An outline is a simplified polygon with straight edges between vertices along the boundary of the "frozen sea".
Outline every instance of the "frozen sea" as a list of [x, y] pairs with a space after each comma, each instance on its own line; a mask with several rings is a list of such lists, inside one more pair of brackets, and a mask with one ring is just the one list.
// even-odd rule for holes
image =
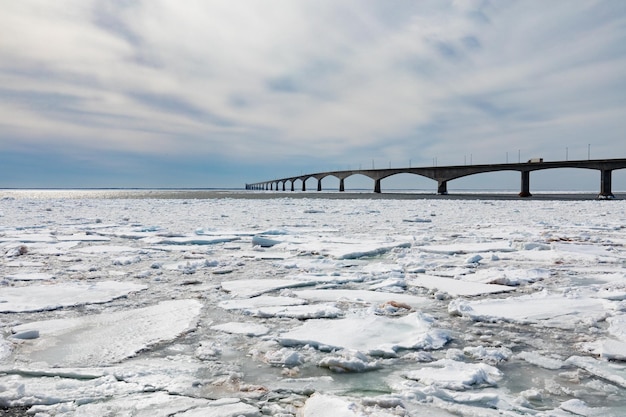
[[333, 195], [318, 199], [306, 194], [220, 192], [197, 194], [181, 191], [90, 191], [0, 190], [0, 414], [43, 416], [282, 416], [318, 417], [463, 416], [626, 416], [626, 200], [601, 201], [571, 198], [501, 199], [467, 195], [460, 199]]

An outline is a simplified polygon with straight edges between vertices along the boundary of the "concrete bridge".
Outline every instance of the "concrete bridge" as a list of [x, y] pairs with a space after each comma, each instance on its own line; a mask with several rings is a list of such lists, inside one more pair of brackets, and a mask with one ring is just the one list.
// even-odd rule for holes
[[614, 198], [612, 191], [612, 171], [626, 168], [626, 159], [575, 160], [567, 161], [553, 161], [545, 162], [541, 159], [533, 159], [523, 163], [490, 164], [478, 165], [442, 166], [427, 167], [350, 170], [321, 172], [254, 183], [245, 185], [247, 190], [266, 190], [285, 191], [289, 189], [294, 192], [296, 181], [301, 181], [301, 190], [306, 192], [306, 181], [314, 177], [317, 181], [317, 191], [322, 191], [322, 179], [331, 176], [339, 179], [339, 192], [345, 191], [344, 180], [350, 176], [360, 174], [370, 178], [374, 181], [374, 193], [381, 193], [381, 180], [394, 175], [407, 173], [414, 174], [432, 179], [438, 182], [437, 194], [448, 194], [447, 185], [449, 181], [463, 177], [483, 173], [502, 171], [517, 171], [521, 173], [521, 186], [520, 197], [530, 197], [530, 172], [541, 170], [561, 168], [574, 168], [591, 169], [600, 171], [600, 187], [599, 198]]

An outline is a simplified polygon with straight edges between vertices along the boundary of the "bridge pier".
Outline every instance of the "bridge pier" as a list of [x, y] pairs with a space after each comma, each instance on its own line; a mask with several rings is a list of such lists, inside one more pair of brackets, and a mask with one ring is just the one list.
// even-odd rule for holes
[[341, 192], [345, 192], [344, 178], [340, 178], [339, 191]]
[[295, 184], [296, 180], [291, 180], [291, 191], [296, 191], [294, 184]]
[[286, 191], [286, 182], [285, 180], [282, 184], [282, 191]]
[[530, 171], [521, 171], [521, 191], [519, 194], [520, 197], [531, 197], [532, 195], [530, 192]]
[[376, 179], [375, 182], [374, 192], [377, 193], [381, 193], [381, 183], [380, 185], [381, 180], [380, 179]]
[[303, 178], [302, 183], [302, 191], [305, 192], [306, 190], [306, 182]]
[[322, 180], [320, 179], [318, 179], [317, 187], [317, 191], [320, 192], [322, 191]]
[[438, 181], [438, 187], [437, 194], [442, 195], [446, 195], [448, 194], [447, 185], [447, 181], [445, 180], [442, 180]]
[[604, 198], [606, 199], [615, 198], [612, 192], [612, 170], [601, 170], [601, 189], [598, 198]]

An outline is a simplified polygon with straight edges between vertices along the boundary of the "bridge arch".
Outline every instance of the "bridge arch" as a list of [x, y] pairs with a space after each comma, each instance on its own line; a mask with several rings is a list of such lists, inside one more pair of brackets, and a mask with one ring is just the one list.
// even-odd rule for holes
[[432, 192], [433, 188], [433, 181], [437, 181], [436, 180], [427, 176], [411, 172], [398, 172], [387, 176], [384, 178], [380, 178], [385, 180], [383, 185], [385, 190], [413, 190], [425, 192]]

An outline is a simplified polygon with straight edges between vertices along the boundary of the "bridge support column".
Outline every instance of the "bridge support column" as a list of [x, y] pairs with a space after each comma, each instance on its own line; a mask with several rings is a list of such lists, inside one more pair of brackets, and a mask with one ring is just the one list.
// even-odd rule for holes
[[612, 192], [612, 170], [601, 170], [601, 189], [598, 198], [604, 198], [606, 199], [615, 198]]
[[302, 191], [305, 192], [306, 190], [306, 184], [305, 180], [302, 180]]
[[339, 190], [341, 192], [345, 192], [345, 190], [344, 179], [342, 178], [340, 179]]
[[530, 171], [522, 171], [521, 174], [521, 190], [519, 194], [520, 197], [531, 197], [532, 195], [530, 192]]
[[282, 184], [282, 191], [286, 191], [286, 182], [285, 180]]
[[322, 180], [320, 179], [318, 179], [317, 187], [317, 191], [320, 192], [322, 191]]
[[439, 181], [438, 182], [438, 187], [437, 194], [442, 195], [446, 195], [448, 194], [447, 187], [447, 181], [441, 180]]
[[374, 192], [377, 193], [381, 193], [381, 187], [380, 183], [381, 181], [380, 179], [376, 179], [375, 182]]
[[295, 180], [292, 180], [291, 183], [291, 190], [292, 192], [295, 191], [295, 185], [294, 187]]

